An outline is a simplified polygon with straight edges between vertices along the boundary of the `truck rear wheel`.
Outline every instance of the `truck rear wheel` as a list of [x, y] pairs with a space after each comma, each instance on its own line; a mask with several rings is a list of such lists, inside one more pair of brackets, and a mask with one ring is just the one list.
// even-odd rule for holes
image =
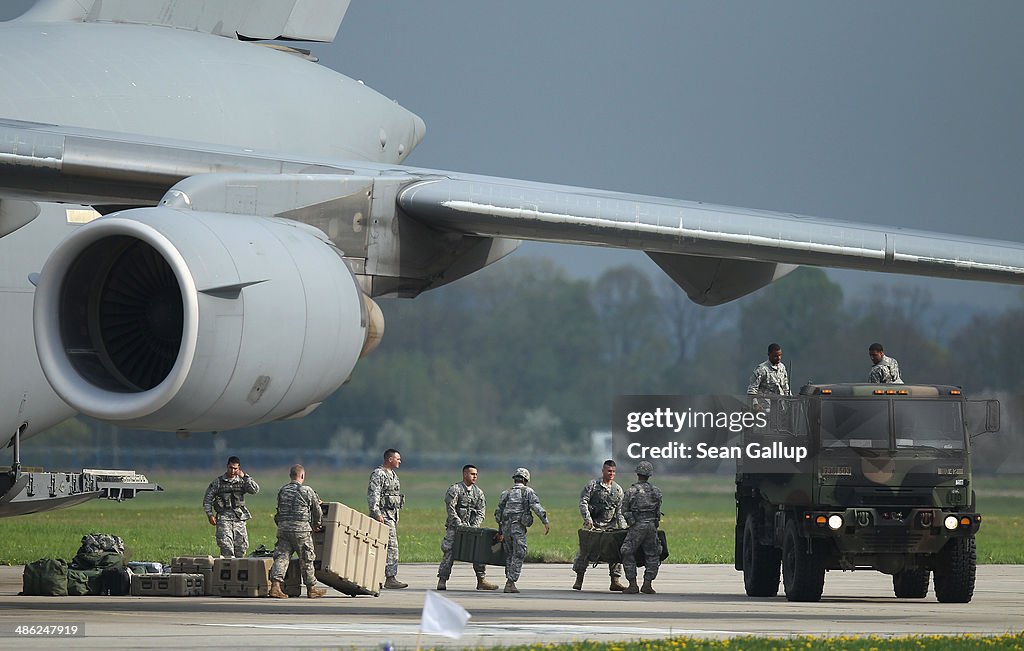
[[928, 569], [916, 569], [912, 570], [905, 570], [893, 575], [893, 583], [895, 596], [898, 598], [923, 598], [927, 596], [930, 575]]
[[940, 603], [966, 603], [972, 600], [976, 577], [976, 540], [973, 536], [963, 538], [954, 538], [949, 540], [938, 554], [938, 561], [934, 574], [935, 595]]
[[785, 592], [787, 600], [801, 602], [819, 601], [823, 592], [825, 569], [823, 556], [812, 547], [810, 554], [806, 550], [807, 544], [798, 534], [796, 524], [790, 520], [786, 528], [782, 553], [782, 569]]
[[755, 515], [751, 514], [746, 517], [742, 543], [743, 565], [743, 575], [746, 594], [752, 597], [773, 597], [777, 595], [779, 586], [781, 554], [777, 548], [761, 544], [758, 537], [756, 520]]

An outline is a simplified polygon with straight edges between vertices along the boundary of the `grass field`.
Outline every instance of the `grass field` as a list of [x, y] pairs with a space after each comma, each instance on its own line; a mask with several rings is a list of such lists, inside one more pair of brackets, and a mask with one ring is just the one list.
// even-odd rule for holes
[[[160, 494], [145, 494], [123, 503], [96, 500], [75, 508], [0, 520], [0, 564], [21, 564], [45, 557], [71, 558], [85, 533], [102, 532], [121, 536], [136, 560], [168, 562], [172, 556], [218, 554], [213, 531], [201, 509], [202, 496], [213, 474], [182, 473], [152, 475], [166, 490]], [[654, 477], [665, 496], [663, 525], [671, 551], [668, 563], [733, 563], [734, 486], [730, 476]], [[459, 473], [400, 472], [407, 501], [399, 527], [401, 559], [408, 562], [439, 562], [444, 519], [443, 496], [447, 486], [460, 478]], [[1018, 484], [999, 478], [986, 489], [985, 480], [978, 479], [979, 509], [985, 516], [978, 538], [979, 563], [1024, 563], [1024, 492]], [[539, 472], [532, 483], [550, 514], [553, 532], [545, 537], [541, 527], [531, 528], [529, 562], [572, 562], [580, 519], [577, 508], [578, 492], [589, 477]], [[252, 549], [261, 544], [272, 549], [275, 539], [274, 511], [277, 489], [287, 481], [287, 470], [254, 473], [262, 492], [247, 499], [253, 518], [248, 527]], [[308, 481], [325, 501], [339, 501], [365, 511], [365, 487], [369, 471], [357, 473], [309, 469]], [[480, 484], [489, 497], [489, 511], [493, 510], [501, 490], [510, 484], [503, 472], [500, 476], [482, 469]], [[490, 516], [484, 526], [494, 526]]]

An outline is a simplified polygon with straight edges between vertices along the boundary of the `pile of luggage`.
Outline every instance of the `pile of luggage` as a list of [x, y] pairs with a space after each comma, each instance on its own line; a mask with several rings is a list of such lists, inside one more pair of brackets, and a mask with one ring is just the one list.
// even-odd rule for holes
[[41, 559], [24, 566], [22, 595], [64, 596], [95, 595], [127, 595], [130, 591], [131, 577], [126, 563], [124, 542], [121, 538], [107, 534], [89, 534], [83, 536], [80, 548], [70, 563], [62, 559]]

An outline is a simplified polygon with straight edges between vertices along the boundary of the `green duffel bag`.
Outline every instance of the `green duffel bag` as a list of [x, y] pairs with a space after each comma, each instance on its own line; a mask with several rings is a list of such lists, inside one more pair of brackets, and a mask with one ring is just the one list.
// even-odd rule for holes
[[71, 564], [72, 569], [85, 570], [100, 570], [110, 567], [125, 567], [124, 555], [116, 552], [100, 551], [95, 552], [79, 552], [74, 558]]
[[68, 563], [62, 559], [40, 559], [25, 566], [23, 574], [23, 595], [62, 596], [68, 596]]
[[79, 570], [77, 569], [68, 569], [68, 586], [67, 590], [69, 596], [95, 595], [102, 595], [102, 585], [101, 576], [104, 570], [100, 569]]

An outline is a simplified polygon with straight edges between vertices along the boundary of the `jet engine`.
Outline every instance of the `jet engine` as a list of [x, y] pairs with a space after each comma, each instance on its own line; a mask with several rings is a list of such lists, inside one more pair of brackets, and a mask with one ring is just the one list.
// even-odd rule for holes
[[55, 249], [40, 274], [34, 305], [35, 340], [42, 369], [57, 394], [72, 407], [89, 416], [127, 426], [161, 430], [218, 430], [246, 426], [306, 414], [348, 379], [366, 344], [372, 302], [365, 298], [342, 255], [319, 230], [287, 219], [196, 212], [161, 207], [126, 210], [100, 218], [78, 229]]

